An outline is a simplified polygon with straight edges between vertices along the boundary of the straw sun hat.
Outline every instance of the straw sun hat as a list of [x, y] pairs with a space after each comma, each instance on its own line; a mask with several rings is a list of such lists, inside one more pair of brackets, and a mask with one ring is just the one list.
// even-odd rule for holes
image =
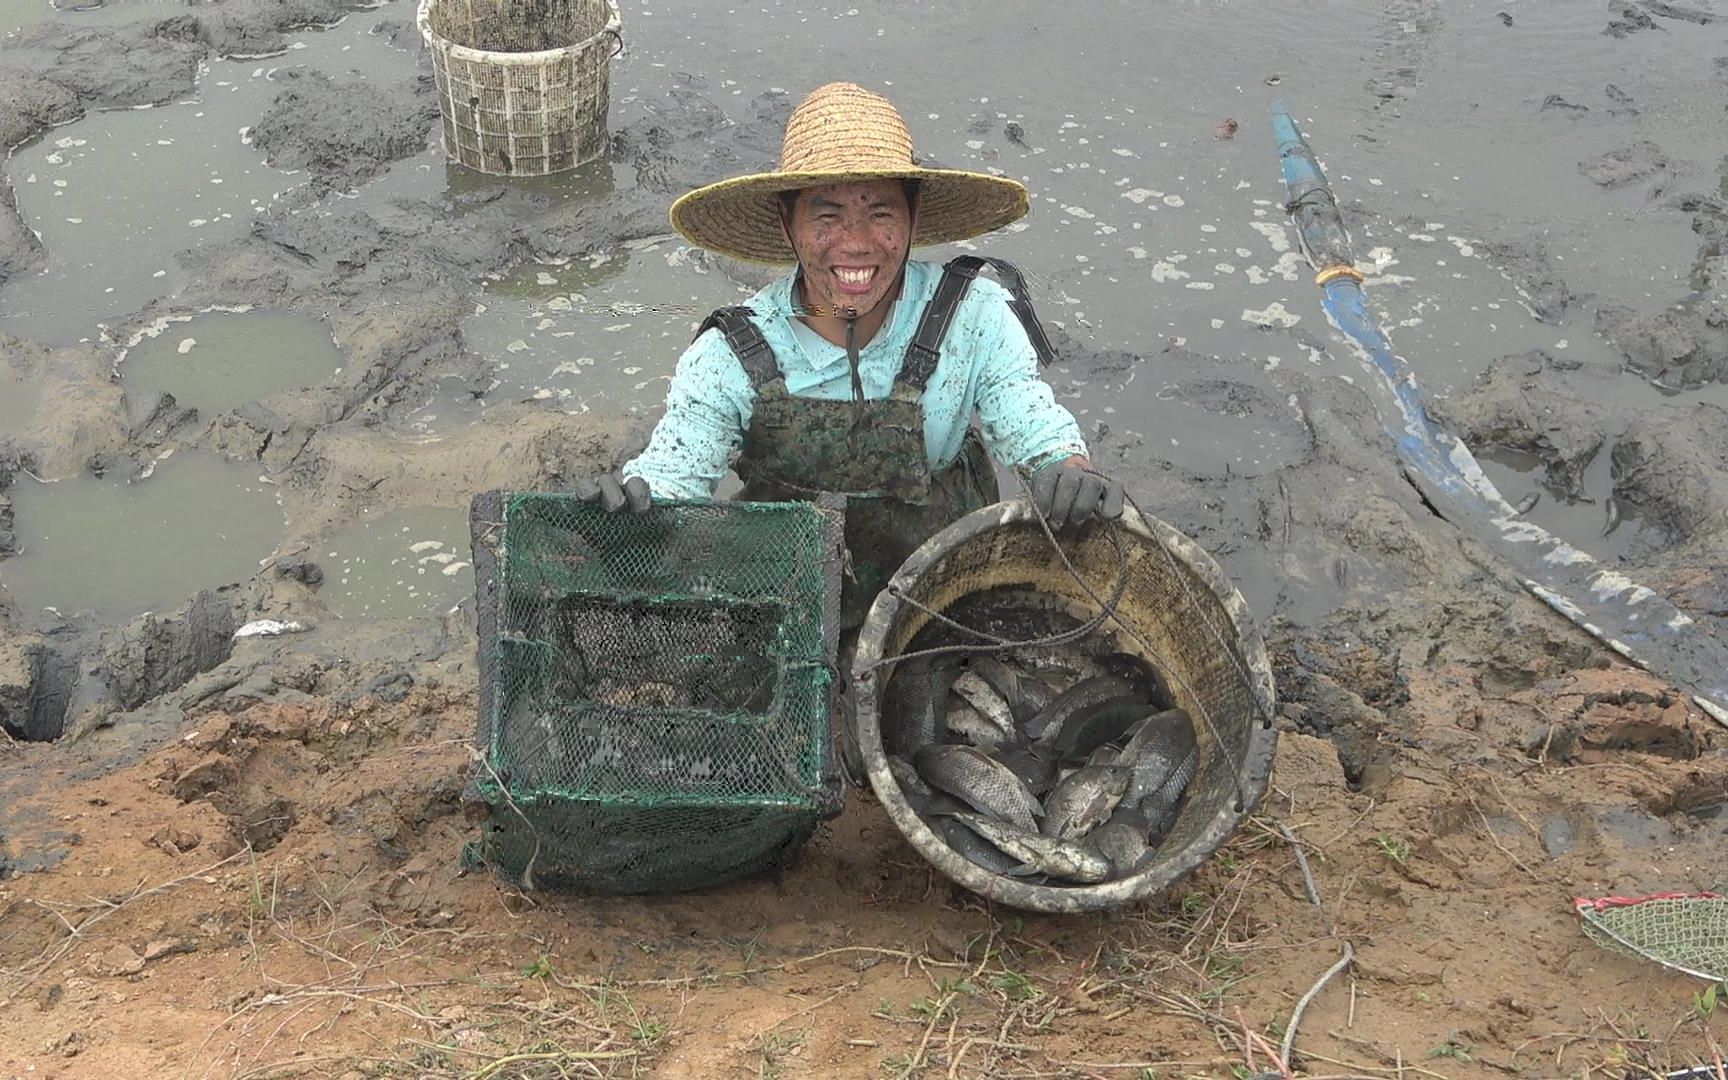
[[1023, 216], [1028, 211], [1028, 191], [1017, 181], [969, 171], [923, 168], [915, 163], [911, 136], [899, 112], [883, 97], [851, 83], [832, 83], [814, 90], [796, 107], [788, 121], [778, 170], [721, 181], [684, 194], [671, 207], [671, 221], [677, 231], [699, 247], [746, 261], [778, 264], [796, 261], [781, 225], [778, 196], [781, 192], [829, 184], [888, 179], [916, 179], [920, 184], [914, 246], [965, 240], [995, 230]]

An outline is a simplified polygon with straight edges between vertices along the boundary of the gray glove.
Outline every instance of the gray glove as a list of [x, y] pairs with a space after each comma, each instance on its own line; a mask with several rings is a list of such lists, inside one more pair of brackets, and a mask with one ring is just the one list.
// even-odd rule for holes
[[1108, 520], [1120, 519], [1124, 511], [1125, 491], [1120, 482], [1083, 467], [1062, 462], [1045, 467], [1032, 477], [1032, 496], [1035, 504], [1054, 530], [1078, 525], [1094, 516]]
[[572, 488], [576, 497], [586, 502], [598, 502], [606, 512], [615, 512], [627, 508], [632, 513], [642, 513], [649, 509], [651, 504], [650, 488], [645, 480], [640, 477], [622, 478], [615, 474], [602, 474], [594, 477], [577, 480]]

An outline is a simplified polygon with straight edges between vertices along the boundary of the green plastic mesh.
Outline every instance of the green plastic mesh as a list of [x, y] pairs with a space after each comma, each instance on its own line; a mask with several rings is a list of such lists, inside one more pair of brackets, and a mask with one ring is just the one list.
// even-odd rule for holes
[[482, 839], [468, 854], [531, 887], [617, 893], [677, 891], [707, 886], [782, 864], [841, 801], [831, 733], [842, 514], [834, 503], [661, 503], [645, 514], [607, 513], [570, 495], [489, 493], [474, 500], [472, 520], [480, 613], [480, 762], [472, 785], [488, 811]]
[[1666, 893], [1634, 898], [1619, 897], [1579, 898], [1574, 902], [1585, 929], [1597, 943], [1620, 952], [1656, 962], [1673, 969], [1716, 982], [1728, 981], [1728, 897], [1712, 893]]

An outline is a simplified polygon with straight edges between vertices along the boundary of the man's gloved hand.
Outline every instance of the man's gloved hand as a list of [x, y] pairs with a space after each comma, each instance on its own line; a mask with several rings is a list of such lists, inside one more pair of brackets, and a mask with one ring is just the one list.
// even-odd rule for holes
[[1054, 530], [1075, 526], [1094, 516], [1109, 520], [1119, 519], [1124, 511], [1125, 492], [1121, 483], [1071, 459], [1044, 467], [1031, 478], [1032, 496], [1035, 504]]
[[640, 477], [622, 478], [615, 474], [603, 474], [593, 477], [576, 480], [572, 492], [580, 499], [587, 502], [598, 502], [606, 512], [616, 512], [626, 508], [633, 513], [641, 513], [649, 509], [651, 504], [650, 488], [645, 480]]

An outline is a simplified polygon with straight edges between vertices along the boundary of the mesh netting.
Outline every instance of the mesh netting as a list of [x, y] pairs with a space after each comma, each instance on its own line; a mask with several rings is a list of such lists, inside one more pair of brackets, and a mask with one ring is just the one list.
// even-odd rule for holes
[[1578, 898], [1574, 903], [1588, 935], [1603, 946], [1712, 981], [1728, 980], [1728, 898], [1714, 893], [1667, 893], [1641, 897]]
[[830, 739], [842, 515], [834, 505], [737, 503], [659, 504], [646, 514], [608, 514], [569, 495], [488, 493], [474, 500], [473, 522], [481, 656], [478, 793], [491, 812], [475, 857], [532, 886], [603, 892], [672, 891], [706, 886], [780, 863], [809, 836], [817, 821], [839, 809], [840, 790]]

